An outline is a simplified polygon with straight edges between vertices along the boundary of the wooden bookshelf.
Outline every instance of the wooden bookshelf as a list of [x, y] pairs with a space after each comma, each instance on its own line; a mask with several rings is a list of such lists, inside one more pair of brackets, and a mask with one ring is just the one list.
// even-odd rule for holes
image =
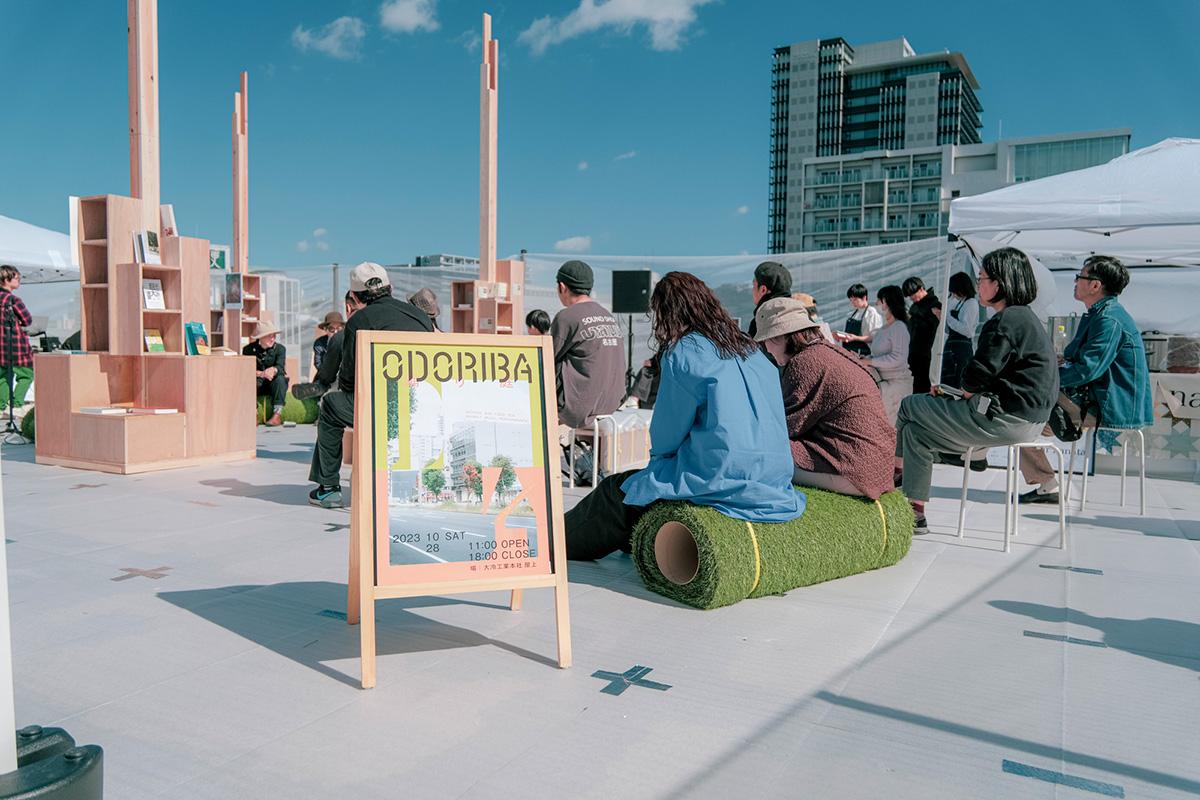
[[514, 333], [517, 326], [523, 324], [524, 264], [518, 260], [502, 260], [496, 262], [496, 281], [468, 280], [451, 282], [451, 331], [461, 333]]
[[[78, 208], [81, 337], [84, 354], [35, 353], [39, 387], [36, 452], [37, 462], [117, 473], [130, 473], [255, 457], [254, 362], [246, 357], [186, 356], [186, 322], [211, 323], [208, 240], [160, 235], [160, 264], [139, 263], [135, 258], [135, 239], [146, 219], [141, 199], [110, 195], [81, 198]], [[177, 408], [176, 414], [106, 416], [81, 413], [81, 407], [120, 406]], [[165, 309], [145, 309], [142, 280], [155, 278], [161, 282]], [[151, 327], [162, 334], [165, 352], [147, 354], [144, 335]], [[243, 324], [235, 315], [235, 331]]]

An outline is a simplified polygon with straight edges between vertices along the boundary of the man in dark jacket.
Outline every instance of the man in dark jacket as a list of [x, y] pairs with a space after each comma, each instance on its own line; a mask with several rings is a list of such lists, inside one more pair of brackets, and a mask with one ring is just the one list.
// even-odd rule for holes
[[281, 416], [288, 386], [288, 377], [286, 373], [286, 348], [276, 340], [280, 330], [270, 322], [258, 321], [251, 342], [243, 348], [243, 356], [253, 356], [256, 360], [256, 396], [270, 396], [272, 405], [272, 413], [266, 421], [267, 426], [278, 426], [282, 424]]
[[913, 378], [913, 394], [927, 394], [931, 389], [930, 374], [933, 346], [936, 339], [942, 306], [940, 301], [933, 292], [927, 290], [921, 278], [913, 276], [906, 279], [902, 286], [902, 292], [910, 302], [908, 327], [910, 332], [909, 363]]
[[757, 332], [755, 317], [759, 308], [768, 300], [784, 297], [791, 297], [792, 283], [792, 275], [781, 263], [770, 261], [759, 263], [754, 272], [753, 289], [753, 297], [755, 304], [754, 312], [751, 316], [748, 332], [751, 337], [755, 337]]
[[[328, 337], [325, 354], [318, 368], [313, 382], [298, 384], [292, 387], [292, 394], [299, 400], [321, 397], [333, 387], [337, 380], [343, 349], [344, 325]], [[361, 306], [354, 294], [348, 291], [344, 300], [346, 320], [350, 318]]]
[[390, 279], [383, 266], [366, 261], [353, 268], [350, 274], [350, 291], [362, 305], [349, 319], [342, 333], [342, 351], [337, 379], [337, 390], [329, 392], [322, 399], [317, 438], [310, 470], [310, 480], [318, 484], [309, 494], [309, 503], [325, 508], [343, 507], [340, 483], [343, 432], [354, 423], [354, 402], [357, 331], [365, 330], [433, 332], [430, 316], [411, 304], [392, 297]]

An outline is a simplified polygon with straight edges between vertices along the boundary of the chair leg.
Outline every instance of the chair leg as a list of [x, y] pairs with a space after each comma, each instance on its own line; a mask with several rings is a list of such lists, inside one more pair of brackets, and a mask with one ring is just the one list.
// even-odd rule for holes
[[1084, 445], [1083, 466], [1082, 485], [1080, 503], [1080, 510], [1081, 514], [1085, 510], [1087, 495], [1089, 468], [1093, 466], [1093, 449], [1095, 445], [1095, 429], [1086, 430], [1083, 439]]
[[1144, 431], [1138, 428], [1137, 433], [1139, 440], [1140, 473], [1139, 482], [1140, 510], [1140, 515], [1145, 517], [1146, 511], [1146, 455]]
[[[1075, 475], [1075, 444], [1073, 440], [1070, 444], [1070, 461], [1067, 466], [1067, 482], [1065, 487], [1062, 482], [1058, 483], [1058, 497], [1067, 497], [1067, 503], [1070, 503], [1070, 481]], [[1066, 494], [1062, 491], [1066, 488]]]
[[1021, 447], [1013, 447], [1014, 458], [1012, 460], [1012, 493], [1011, 500], [1013, 511], [1012, 537], [1017, 539], [1019, 528], [1020, 511], [1018, 502], [1019, 494], [1019, 472], [1021, 457]]
[[575, 473], [574, 469], [575, 465], [575, 431], [572, 429], [569, 436], [568, 466], [569, 468], [569, 488], [575, 488]]
[[[1060, 538], [1059, 549], [1065, 551], [1066, 533], [1066, 499], [1060, 490], [1058, 507], [1059, 515]], [[1064, 470], [1065, 460], [1061, 450], [1052, 446], [1051, 448], [1057, 456], [1057, 469], [1059, 474], [1060, 488], [1066, 477]]]
[[599, 431], [600, 423], [600, 419], [595, 419], [593, 423], [593, 460], [592, 480], [591, 484], [593, 489], [598, 485], [599, 459], [601, 450], [600, 445], [600, 436]]
[[1005, 503], [1005, 510], [1003, 552], [1010, 552], [1010, 537], [1012, 522], [1012, 497], [1014, 485], [1014, 473], [1013, 468], [1015, 457], [1014, 448], [1009, 446], [1006, 470]]
[[968, 448], [964, 457], [963, 481], [961, 494], [957, 533], [958, 538], [963, 538], [964, 534], [965, 520], [965, 509], [967, 501], [969, 477], [970, 473], [969, 465], [974, 452], [974, 448]]
[[1129, 440], [1122, 434], [1123, 441], [1122, 444], [1122, 462], [1121, 473], [1120, 496], [1120, 505], [1123, 509], [1126, 504], [1126, 484], [1128, 461]]

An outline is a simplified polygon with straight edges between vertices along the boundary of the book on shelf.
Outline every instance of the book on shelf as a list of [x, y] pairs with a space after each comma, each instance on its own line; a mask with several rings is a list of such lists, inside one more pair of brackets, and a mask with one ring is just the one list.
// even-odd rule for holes
[[178, 413], [178, 409], [174, 408], [160, 407], [132, 407], [127, 411], [132, 415], [166, 415]]
[[163, 236], [178, 236], [178, 229], [176, 225], [174, 210], [172, 204], [164, 204], [160, 206], [160, 222]]
[[129, 408], [120, 406], [102, 406], [98, 407], [80, 407], [80, 413], [95, 415], [115, 416], [116, 415], [125, 415], [129, 413]]
[[225, 276], [224, 308], [232, 310], [240, 310], [243, 305], [243, 286], [241, 273], [230, 273]]
[[228, 347], [220, 346], [216, 347], [212, 348], [212, 354], [222, 356], [234, 356], [239, 355]]
[[241, 320], [244, 324], [248, 323], [253, 324], [258, 322], [257, 317], [243, 314]]
[[197, 322], [187, 322], [185, 325], [185, 330], [187, 354], [192, 355], [208, 355], [210, 351], [208, 334], [203, 323]]
[[147, 328], [144, 332], [144, 338], [147, 352], [152, 353], [160, 353], [166, 351], [163, 339], [160, 330], [155, 328]]
[[165, 300], [163, 292], [162, 283], [160, 279], [142, 279], [142, 286], [144, 302], [143, 307], [148, 310], [166, 310]]
[[138, 262], [144, 264], [161, 264], [158, 231], [142, 231], [135, 234], [135, 257]]

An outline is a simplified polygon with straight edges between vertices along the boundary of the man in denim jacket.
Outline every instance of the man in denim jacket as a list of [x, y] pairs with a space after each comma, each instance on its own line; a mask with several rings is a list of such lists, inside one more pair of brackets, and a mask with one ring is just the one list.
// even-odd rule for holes
[[[1074, 297], [1088, 308], [1067, 348], [1060, 369], [1060, 388], [1068, 395], [1084, 395], [1082, 411], [1085, 427], [1103, 426], [1107, 428], [1136, 429], [1150, 426], [1153, 422], [1153, 405], [1145, 352], [1138, 328], [1117, 298], [1129, 282], [1129, 272], [1118, 259], [1106, 256], [1092, 256], [1086, 260], [1074, 282]], [[1023, 502], [1058, 503], [1057, 478], [1043, 450], [1022, 451], [1021, 470], [1027, 484], [1037, 484], [1037, 488], [1020, 496]]]

